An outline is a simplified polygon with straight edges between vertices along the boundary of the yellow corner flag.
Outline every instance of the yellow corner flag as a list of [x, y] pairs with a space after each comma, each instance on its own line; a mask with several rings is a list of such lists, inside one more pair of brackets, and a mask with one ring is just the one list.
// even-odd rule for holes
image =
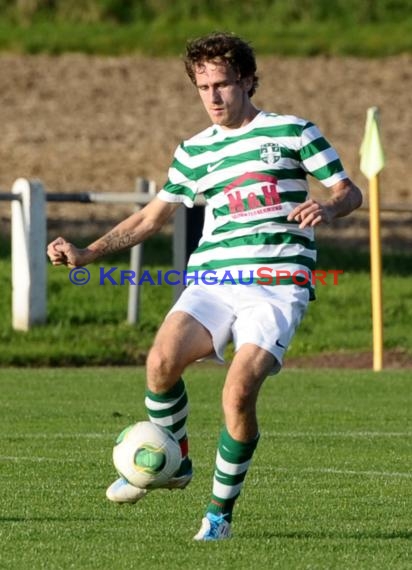
[[361, 145], [360, 152], [361, 159], [360, 166], [361, 171], [369, 180], [375, 176], [383, 169], [385, 162], [384, 154], [380, 138], [379, 127], [379, 112], [377, 107], [372, 107], [368, 109], [364, 137]]
[[383, 363], [383, 328], [382, 305], [382, 273], [380, 227], [379, 173], [384, 166], [385, 160], [379, 132], [379, 113], [377, 107], [368, 108], [364, 137], [361, 146], [360, 153], [361, 157], [360, 168], [362, 172], [369, 180], [370, 237], [371, 273], [371, 289], [373, 332], [373, 371], [382, 371]]

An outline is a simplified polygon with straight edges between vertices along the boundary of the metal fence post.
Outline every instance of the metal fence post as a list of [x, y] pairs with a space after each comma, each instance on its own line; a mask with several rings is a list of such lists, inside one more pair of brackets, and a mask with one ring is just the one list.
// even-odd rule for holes
[[46, 303], [46, 232], [45, 193], [42, 184], [38, 181], [29, 181], [23, 178], [18, 178], [13, 184], [12, 193], [19, 195], [19, 200], [13, 200], [11, 207], [12, 211], [12, 325], [15, 330], [28, 331], [32, 325], [45, 323], [47, 314]]
[[185, 288], [183, 276], [186, 266], [188, 257], [187, 256], [187, 250], [186, 246], [187, 238], [187, 208], [184, 206], [180, 206], [175, 213], [174, 221], [173, 244], [173, 269], [179, 272], [179, 275], [183, 277], [179, 280], [179, 284], [174, 287], [174, 302], [176, 302]]
[[[130, 324], [135, 324], [139, 321], [140, 301], [140, 286], [129, 283], [129, 290], [128, 301], [127, 322]], [[130, 270], [134, 272], [136, 283], [138, 282], [141, 274], [141, 270], [143, 250], [143, 244], [139, 244], [132, 247], [130, 253]], [[136, 195], [147, 194], [153, 196], [156, 194], [156, 186], [154, 182], [141, 178], [136, 178]], [[136, 204], [135, 209], [136, 211], [141, 208]]]
[[204, 201], [200, 198], [195, 203], [194, 208], [189, 208], [182, 206], [175, 212], [173, 240], [173, 259], [174, 269], [178, 271], [182, 277], [179, 285], [175, 286], [174, 291], [174, 299], [176, 302], [185, 287], [183, 276], [190, 255], [196, 248], [202, 233], [205, 212]]

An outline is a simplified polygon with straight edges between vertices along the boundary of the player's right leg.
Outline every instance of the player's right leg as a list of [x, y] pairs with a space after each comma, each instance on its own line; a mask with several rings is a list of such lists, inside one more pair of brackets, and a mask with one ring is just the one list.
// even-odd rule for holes
[[[159, 330], [147, 360], [147, 386], [145, 403], [150, 421], [172, 431], [179, 441], [182, 454], [182, 463], [175, 476], [166, 483], [164, 488], [172, 489], [185, 488], [189, 483], [192, 477], [192, 465], [188, 455], [188, 439], [186, 429], [186, 423], [188, 412], [188, 406], [186, 390], [181, 374], [187, 365], [198, 359], [208, 356], [213, 350], [213, 346], [210, 333], [198, 321], [188, 314], [182, 311], [177, 311], [167, 317]], [[106, 495], [109, 500], [119, 503], [134, 503], [141, 499], [147, 494], [148, 490], [134, 487], [123, 478], [119, 478], [106, 490]]]

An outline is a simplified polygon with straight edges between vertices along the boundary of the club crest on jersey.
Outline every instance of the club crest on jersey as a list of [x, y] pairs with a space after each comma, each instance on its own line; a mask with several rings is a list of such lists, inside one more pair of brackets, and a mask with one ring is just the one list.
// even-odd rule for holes
[[273, 143], [266, 143], [260, 146], [260, 156], [263, 161], [269, 165], [274, 165], [278, 161], [279, 161], [281, 157], [281, 153], [279, 144]]

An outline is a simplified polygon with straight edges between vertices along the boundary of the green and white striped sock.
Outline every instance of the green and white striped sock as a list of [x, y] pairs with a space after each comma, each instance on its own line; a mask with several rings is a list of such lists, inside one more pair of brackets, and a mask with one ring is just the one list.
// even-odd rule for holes
[[235, 502], [239, 495], [259, 439], [259, 435], [250, 442], [242, 442], [234, 440], [230, 435], [225, 426], [221, 433], [219, 441], [213, 483], [212, 495], [208, 506], [207, 511], [218, 515], [223, 514], [227, 521], [231, 522], [233, 509]]
[[171, 431], [175, 436], [179, 442], [182, 455], [182, 464], [176, 476], [187, 472], [191, 464], [188, 455], [188, 439], [186, 427], [188, 412], [188, 397], [183, 379], [181, 378], [173, 388], [166, 393], [158, 394], [154, 393], [147, 389], [145, 393], [145, 405], [150, 421]]

